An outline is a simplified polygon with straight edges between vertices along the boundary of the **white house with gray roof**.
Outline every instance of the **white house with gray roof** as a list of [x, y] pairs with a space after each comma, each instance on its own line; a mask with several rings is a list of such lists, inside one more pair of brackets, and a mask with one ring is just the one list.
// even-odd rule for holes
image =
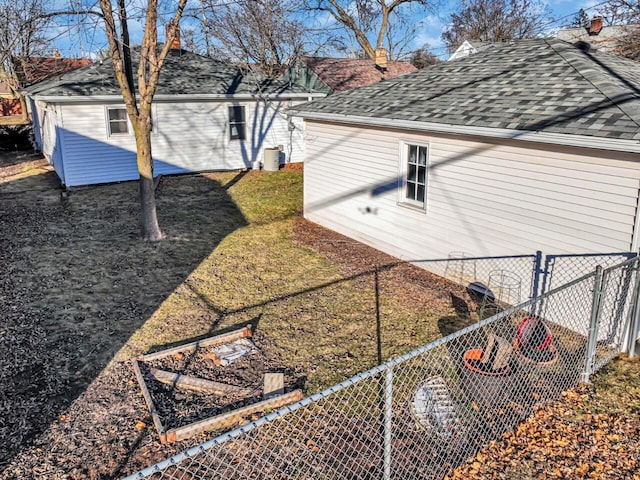
[[412, 73], [292, 108], [289, 114], [303, 117], [306, 123], [304, 210], [308, 219], [403, 259], [446, 258], [451, 251], [463, 251], [479, 256], [526, 254], [540, 250], [550, 253], [637, 251], [639, 246], [640, 136], [640, 64], [601, 52], [589, 52], [557, 39], [536, 39], [501, 44], [453, 62], [446, 62]]
[[[168, 56], [161, 72], [153, 107], [152, 153], [154, 160], [154, 175], [249, 168], [261, 160], [264, 148], [282, 146], [284, 162], [300, 162], [303, 158], [303, 121], [287, 120], [284, 109], [325, 94], [309, 93], [301, 88], [183, 50], [174, 48]], [[31, 103], [36, 143], [53, 165], [63, 184], [67, 187], [138, 179], [135, 138], [127, 117], [110, 58], [29, 87], [26, 91]]]

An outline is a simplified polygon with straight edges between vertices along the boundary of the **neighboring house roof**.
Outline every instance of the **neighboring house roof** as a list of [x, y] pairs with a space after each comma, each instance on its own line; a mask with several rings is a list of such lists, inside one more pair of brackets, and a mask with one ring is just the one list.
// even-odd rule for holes
[[305, 56], [300, 58], [299, 63], [312, 71], [331, 92], [340, 92], [367, 85], [400, 75], [417, 71], [416, 67], [407, 62], [401, 61], [387, 61], [386, 71], [377, 67], [374, 60], [368, 59], [336, 58], [314, 57]]
[[[603, 148], [609, 148], [610, 139], [633, 140], [631, 148], [626, 142], [624, 148], [637, 149], [640, 138], [640, 64], [620, 57], [599, 52], [588, 52], [558, 39], [537, 39], [509, 42], [453, 62], [444, 62], [413, 73], [302, 105], [289, 109], [293, 115], [324, 120], [458, 133], [475, 129], [478, 135], [533, 139], [554, 143], [568, 142], [569, 135], [600, 137]], [[580, 145], [577, 138], [566, 144]], [[526, 137], [522, 132], [536, 132]], [[563, 134], [561, 142], [555, 134]]]
[[27, 59], [15, 58], [14, 61], [16, 74], [21, 84], [27, 86], [41, 81], [54, 76], [58, 76], [81, 67], [91, 64], [91, 60], [87, 59], [48, 57], [32, 57]]
[[[219, 61], [201, 56], [191, 52], [176, 49], [171, 51], [167, 57], [160, 73], [156, 97], [179, 95], [204, 96], [263, 95], [298, 94], [305, 97], [312, 96], [301, 87], [291, 86], [287, 82], [268, 78], [258, 73], [244, 71], [238, 67]], [[44, 97], [54, 97], [71, 99], [79, 97], [100, 97], [121, 96], [121, 91], [115, 77], [111, 59], [106, 59], [34, 85], [26, 89], [30, 95]], [[137, 72], [137, 52], [132, 51], [132, 59], [134, 66], [134, 72]], [[136, 74], [133, 81], [137, 81]]]
[[477, 40], [465, 40], [456, 50], [450, 57], [448, 61], [454, 60], [466, 57], [466, 56], [480, 52], [492, 47], [497, 44], [494, 42], [483, 41]]
[[601, 26], [599, 30], [589, 27], [567, 28], [559, 30], [556, 35], [556, 38], [572, 43], [575, 43], [580, 41], [589, 43], [601, 51], [612, 53], [620, 53], [621, 41], [631, 33], [640, 31], [640, 24]]

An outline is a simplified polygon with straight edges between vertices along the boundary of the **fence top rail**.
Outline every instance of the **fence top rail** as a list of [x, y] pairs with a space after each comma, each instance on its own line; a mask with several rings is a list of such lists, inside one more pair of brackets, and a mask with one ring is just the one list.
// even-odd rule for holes
[[611, 252], [609, 253], [594, 253], [572, 254], [549, 254], [545, 256], [548, 258], [571, 258], [582, 257], [586, 258], [599, 257], [613, 257], [620, 256], [627, 257], [629, 260], [638, 256], [638, 252]]
[[411, 259], [403, 260], [402, 263], [416, 263], [439, 262], [469, 261], [482, 260], [494, 260], [517, 259], [535, 259], [537, 255], [535, 254], [527, 254], [523, 255], [491, 256], [481, 256], [459, 257], [446, 258], [426, 259]]
[[637, 260], [637, 255], [626, 260], [609, 267], [608, 267], [603, 270], [605, 274], [617, 269], [622, 268], [626, 266], [634, 264]]

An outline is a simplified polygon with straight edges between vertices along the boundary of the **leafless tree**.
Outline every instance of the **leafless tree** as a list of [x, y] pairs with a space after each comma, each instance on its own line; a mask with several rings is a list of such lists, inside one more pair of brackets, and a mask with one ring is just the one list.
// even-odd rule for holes
[[[306, 5], [309, 10], [330, 15], [359, 46], [366, 57], [374, 59], [376, 48], [385, 47], [389, 50], [394, 50], [394, 44], [390, 42], [389, 37], [393, 40], [395, 36], [388, 37], [389, 30], [402, 21], [410, 22], [409, 18], [415, 19], [420, 17], [418, 10], [411, 12], [411, 7], [425, 11], [437, 2], [429, 0], [306, 0]], [[399, 50], [396, 44], [395, 51]]]
[[30, 58], [45, 53], [48, 47], [45, 31], [52, 18], [45, 16], [45, 0], [0, 0], [0, 60], [3, 70], [3, 80], [11, 90], [17, 91], [23, 86], [19, 69]]
[[[156, 241], [161, 239], [162, 235], [157, 219], [154, 187], [151, 145], [152, 117], [151, 110], [153, 98], [157, 88], [160, 71], [176, 36], [176, 28], [168, 28], [165, 44], [159, 46], [157, 29], [159, 20], [158, 0], [147, 0], [145, 7], [144, 29], [141, 47], [138, 54], [138, 72], [134, 72], [128, 26], [128, 10], [126, 0], [116, 0], [115, 5], [109, 0], [100, 0], [99, 4], [109, 45], [109, 53], [129, 118], [133, 127], [137, 150], [137, 165], [140, 176], [140, 194], [142, 218], [142, 235], [145, 240]], [[178, 0], [169, 25], [177, 26], [182, 16], [187, 0]]]
[[625, 25], [624, 34], [620, 39], [615, 53], [640, 62], [640, 3], [636, 1], [626, 0], [611, 0], [598, 7], [597, 11], [604, 19], [606, 24], [611, 25]]
[[496, 42], [535, 37], [541, 34], [551, 19], [550, 11], [546, 5], [541, 2], [529, 0], [463, 0], [459, 11], [451, 14], [450, 23], [442, 35], [444, 42], [451, 53], [466, 40], [477, 40], [489, 42]]
[[201, 5], [189, 13], [201, 22], [203, 33], [206, 37], [207, 53], [214, 58], [254, 67], [266, 75], [271, 77], [279, 75], [303, 50], [303, 34], [305, 30], [302, 20], [296, 16], [297, 4], [294, 0], [238, 0], [231, 2], [224, 0], [202, 0]]
[[413, 51], [410, 58], [410, 63], [419, 69], [439, 63], [440, 61], [436, 55], [431, 52], [428, 45], [424, 45], [421, 49]]

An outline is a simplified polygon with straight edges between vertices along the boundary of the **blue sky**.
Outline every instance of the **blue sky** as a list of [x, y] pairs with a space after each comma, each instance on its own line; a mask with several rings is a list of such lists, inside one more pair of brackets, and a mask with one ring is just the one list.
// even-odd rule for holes
[[[82, 56], [90, 56], [98, 50], [107, 46], [101, 25], [97, 24], [85, 29], [84, 34], [80, 35], [78, 29], [74, 27], [73, 23], [65, 23], [51, 29], [51, 33], [54, 38], [51, 49], [57, 48], [63, 56], [77, 57]], [[420, 21], [415, 37], [410, 45], [411, 50], [420, 48], [426, 43], [436, 55], [446, 58], [448, 56], [440, 37], [451, 13], [456, 10], [457, 0], [442, 0], [438, 10], [429, 14]], [[583, 7], [590, 17], [595, 13], [594, 6], [601, 4], [602, 0], [577, 1], [573, 0], [547, 0], [546, 2], [554, 18], [559, 19], [555, 22], [550, 21], [548, 27], [551, 35], [553, 30], [570, 23], [578, 10]], [[142, 35], [142, 24], [131, 20], [129, 27], [133, 43], [140, 42]], [[58, 2], [66, 2], [66, 0], [54, 0]], [[164, 32], [159, 29], [162, 38]]]

